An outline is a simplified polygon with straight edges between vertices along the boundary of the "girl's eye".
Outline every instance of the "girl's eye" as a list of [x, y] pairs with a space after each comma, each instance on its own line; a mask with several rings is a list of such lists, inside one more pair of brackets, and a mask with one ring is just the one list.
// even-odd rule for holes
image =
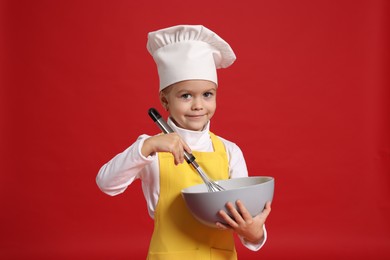
[[209, 97], [213, 96], [213, 93], [211, 92], [207, 92], [203, 94], [204, 96], [205, 97]]
[[184, 94], [180, 96], [184, 99], [188, 99], [191, 98], [191, 95], [189, 94]]

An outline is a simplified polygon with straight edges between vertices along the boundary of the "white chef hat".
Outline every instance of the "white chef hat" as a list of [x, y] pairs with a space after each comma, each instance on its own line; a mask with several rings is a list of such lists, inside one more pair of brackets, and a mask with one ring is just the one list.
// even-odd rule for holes
[[160, 91], [174, 83], [186, 80], [197, 79], [208, 80], [218, 84], [217, 79], [217, 74], [216, 69], [229, 67], [235, 61], [236, 57], [233, 51], [227, 42], [226, 42], [215, 33], [201, 25], [179, 25], [155, 31], [148, 34], [147, 48], [149, 52], [153, 57], [157, 65], [160, 82]]

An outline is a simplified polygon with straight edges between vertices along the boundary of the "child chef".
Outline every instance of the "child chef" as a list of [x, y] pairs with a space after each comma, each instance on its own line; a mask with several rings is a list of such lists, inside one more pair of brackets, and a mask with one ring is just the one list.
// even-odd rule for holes
[[[203, 182], [197, 173], [184, 159], [184, 151], [194, 154], [199, 165], [205, 169], [211, 179], [218, 180], [248, 176], [246, 164], [241, 150], [236, 144], [218, 136], [210, 131], [210, 121], [216, 109], [216, 101], [218, 86], [217, 69], [228, 67], [237, 59], [229, 44], [212, 31], [201, 25], [179, 25], [148, 33], [147, 48], [157, 65], [159, 80], [159, 97], [162, 105], [169, 115], [167, 122], [175, 132], [170, 134], [142, 135], [127, 149], [102, 166], [96, 178], [97, 184], [102, 191], [113, 196], [124, 192], [128, 186], [137, 179], [141, 179], [143, 192], [146, 200], [149, 214], [154, 220], [154, 229], [149, 248], [148, 259], [181, 259], [237, 259], [233, 236], [233, 232], [237, 233], [242, 243], [249, 249], [255, 251], [260, 249], [266, 241], [265, 221], [271, 210], [271, 206], [268, 202], [263, 212], [253, 218], [240, 201], [226, 203], [229, 214], [223, 210], [218, 213], [227, 224], [217, 223], [217, 229], [202, 224], [192, 217], [181, 196], [181, 189]], [[236, 203], [238, 210], [232, 204]]]

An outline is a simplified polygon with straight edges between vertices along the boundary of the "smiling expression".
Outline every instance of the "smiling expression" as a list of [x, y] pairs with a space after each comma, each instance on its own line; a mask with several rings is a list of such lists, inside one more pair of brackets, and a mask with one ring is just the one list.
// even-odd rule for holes
[[169, 113], [171, 118], [176, 124], [179, 127], [190, 130], [197, 131], [201, 131], [215, 113], [216, 107], [216, 97], [217, 87], [215, 83], [205, 80], [186, 80], [174, 84], [160, 92], [160, 99], [162, 104]]

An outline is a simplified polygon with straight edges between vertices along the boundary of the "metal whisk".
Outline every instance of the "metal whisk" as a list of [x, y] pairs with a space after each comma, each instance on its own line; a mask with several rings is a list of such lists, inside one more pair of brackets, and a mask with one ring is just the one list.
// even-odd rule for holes
[[[191, 164], [198, 173], [206, 185], [209, 192], [214, 192], [226, 190], [224, 188], [215, 182], [210, 179], [195, 160], [195, 156], [191, 154], [184, 151], [184, 156], [187, 163]], [[149, 115], [158, 126], [165, 134], [172, 133], [174, 132], [172, 128], [168, 125], [155, 108], [150, 108], [148, 112]]]

